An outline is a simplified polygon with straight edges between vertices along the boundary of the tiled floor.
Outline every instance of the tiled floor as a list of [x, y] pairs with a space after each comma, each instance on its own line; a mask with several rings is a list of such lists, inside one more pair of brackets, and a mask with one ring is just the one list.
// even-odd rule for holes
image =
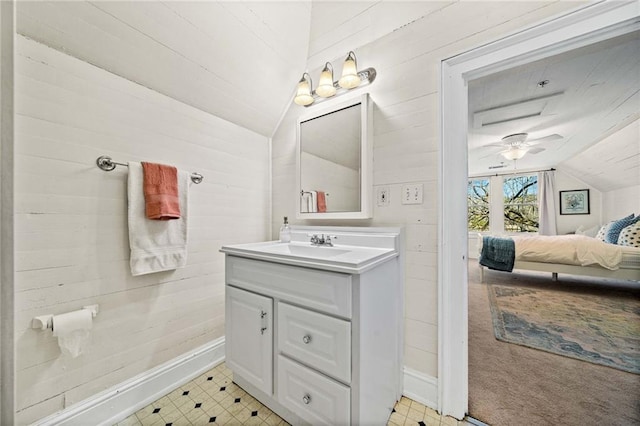
[[[144, 408], [120, 422], [117, 426], [158, 426], [219, 425], [289, 425], [284, 420], [253, 398], [232, 382], [232, 373], [223, 363]], [[448, 426], [469, 425], [465, 422], [460, 422], [450, 417], [441, 417], [435, 411], [404, 397], [397, 403], [387, 425], [395, 426]]]

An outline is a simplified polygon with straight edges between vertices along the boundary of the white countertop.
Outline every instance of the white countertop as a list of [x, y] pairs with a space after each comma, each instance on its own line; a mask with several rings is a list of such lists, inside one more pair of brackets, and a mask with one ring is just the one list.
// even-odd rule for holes
[[360, 274], [390, 259], [398, 256], [398, 251], [394, 248], [383, 248], [336, 244], [332, 247], [322, 246], [313, 246], [308, 242], [298, 242], [284, 243], [277, 241], [263, 242], [223, 246], [220, 251], [228, 255], [236, 256], [291, 265], [354, 274]]

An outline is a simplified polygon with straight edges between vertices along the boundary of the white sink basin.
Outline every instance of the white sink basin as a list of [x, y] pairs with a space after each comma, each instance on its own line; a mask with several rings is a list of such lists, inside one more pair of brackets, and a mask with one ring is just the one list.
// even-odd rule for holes
[[229, 255], [258, 259], [288, 264], [336, 271], [341, 272], [360, 273], [372, 267], [381, 262], [398, 255], [397, 251], [393, 248], [386, 248], [349, 245], [323, 246], [314, 246], [307, 242], [300, 242], [282, 243], [278, 241], [265, 242], [222, 246], [221, 251]]
[[327, 259], [342, 255], [353, 250], [348, 250], [335, 247], [321, 246], [302, 245], [290, 243], [283, 243], [277, 244], [278, 243], [261, 248], [266, 252], [284, 254], [288, 254], [297, 256]]

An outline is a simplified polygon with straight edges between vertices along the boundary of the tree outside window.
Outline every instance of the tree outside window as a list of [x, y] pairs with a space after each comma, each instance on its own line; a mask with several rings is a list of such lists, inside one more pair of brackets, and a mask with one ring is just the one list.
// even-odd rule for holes
[[505, 178], [503, 182], [504, 212], [505, 217], [504, 222], [504, 230], [508, 232], [537, 232], [539, 225], [538, 200], [538, 192], [537, 175], [528, 175]]
[[488, 179], [474, 179], [469, 180], [467, 198], [468, 196], [468, 229], [475, 231], [485, 231], [489, 230], [490, 221], [489, 214], [489, 188], [490, 184]]
[[[469, 180], [467, 193], [468, 203], [468, 231], [517, 232], [537, 232], [539, 225], [538, 200], [538, 190], [537, 175], [505, 176], [494, 176], [490, 178], [473, 178]], [[493, 212], [494, 228], [501, 226], [502, 219], [496, 216], [496, 212], [503, 211], [504, 217], [504, 229], [491, 229], [491, 208], [500, 209]], [[502, 188], [502, 197], [498, 192], [491, 200], [490, 186], [493, 181], [494, 188]]]

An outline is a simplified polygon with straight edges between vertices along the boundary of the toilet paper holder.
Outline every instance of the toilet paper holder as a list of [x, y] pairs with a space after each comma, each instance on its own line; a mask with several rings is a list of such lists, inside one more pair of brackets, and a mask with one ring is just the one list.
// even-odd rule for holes
[[[32, 319], [32, 324], [31, 328], [36, 329], [44, 330], [49, 329], [53, 330], [53, 314], [49, 314], [45, 315], [37, 316]], [[96, 317], [99, 310], [99, 304], [90, 305], [84, 306], [82, 308], [90, 311], [94, 319]]]

